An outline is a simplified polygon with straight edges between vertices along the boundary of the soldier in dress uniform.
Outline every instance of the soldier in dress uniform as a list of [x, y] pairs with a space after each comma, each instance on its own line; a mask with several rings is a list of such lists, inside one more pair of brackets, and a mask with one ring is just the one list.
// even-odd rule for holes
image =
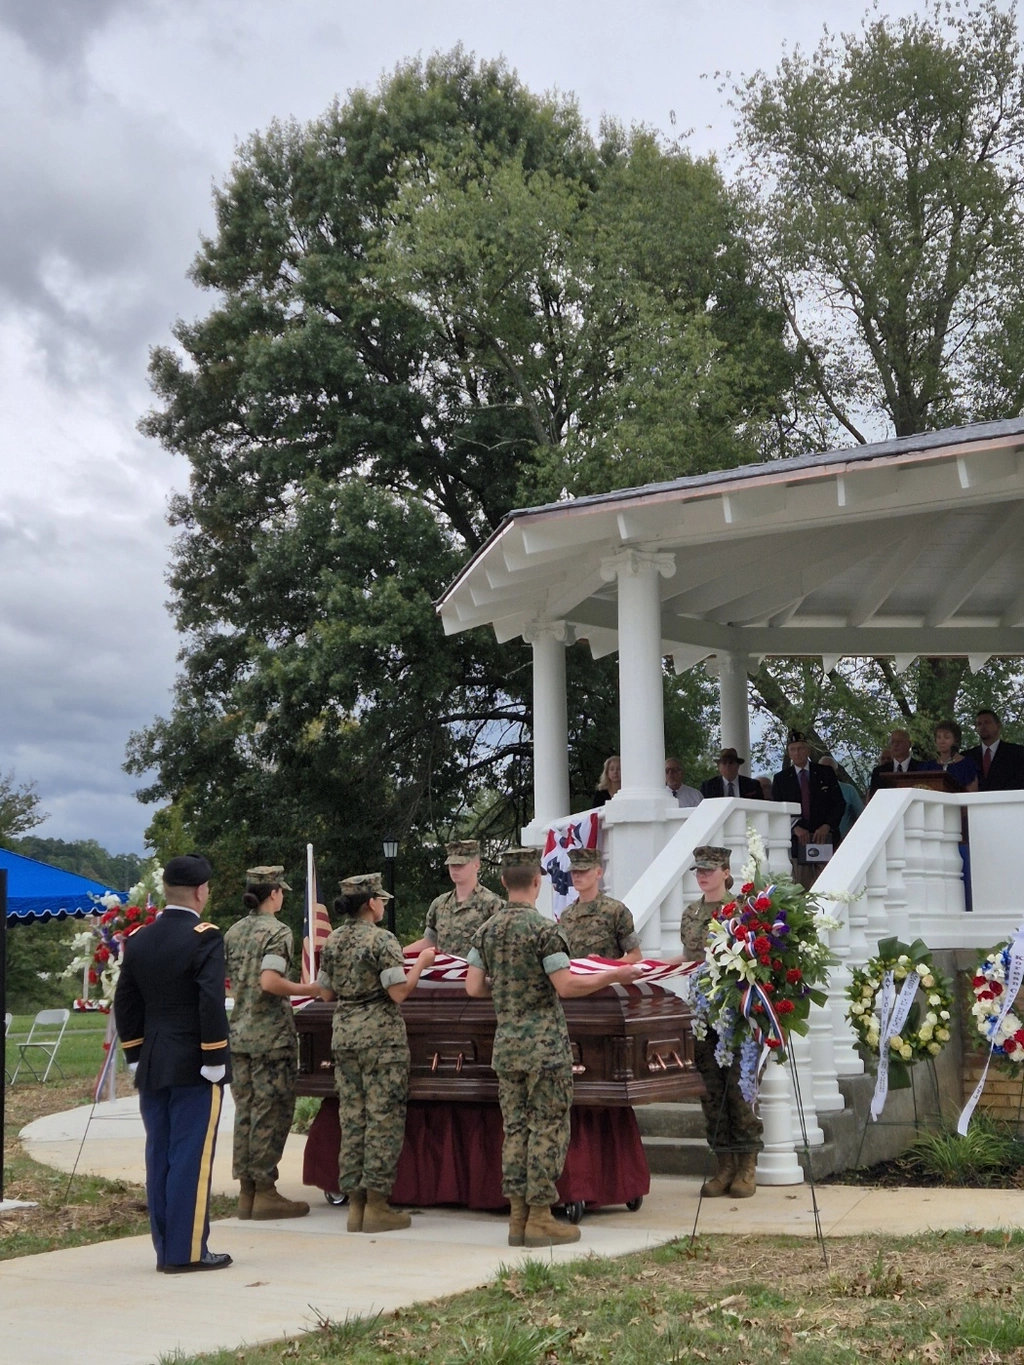
[[333, 904], [342, 921], [325, 942], [318, 979], [324, 1000], [337, 1002], [333, 1017], [332, 1044], [340, 1122], [339, 1187], [349, 1195], [348, 1232], [377, 1233], [409, 1227], [410, 1216], [388, 1205], [404, 1138], [410, 1064], [406, 1027], [398, 1005], [413, 991], [422, 971], [434, 959], [433, 947], [424, 948], [406, 974], [403, 950], [396, 937], [380, 926], [390, 894], [382, 889], [380, 873], [353, 876], [340, 882], [342, 895]]
[[541, 885], [540, 848], [509, 849], [502, 857], [502, 879], [510, 900], [479, 929], [468, 958], [467, 991], [473, 997], [492, 997], [497, 1023], [491, 1063], [498, 1077], [504, 1132], [502, 1155], [503, 1191], [511, 1204], [508, 1245], [538, 1247], [579, 1241], [579, 1228], [557, 1222], [552, 1213], [570, 1139], [570, 1113], [573, 1091], [571, 1052], [568, 1031], [560, 999], [587, 995], [610, 984], [635, 980], [640, 970], [630, 964], [582, 977], [571, 973], [568, 943], [560, 927], [542, 916], [535, 908]]
[[298, 1037], [289, 998], [293, 995], [320, 996], [319, 986], [294, 983], [287, 976], [293, 957], [293, 931], [278, 919], [287, 885], [281, 866], [260, 866], [247, 870], [243, 901], [250, 914], [230, 927], [224, 937], [227, 971], [234, 1000], [230, 1029], [235, 1110], [233, 1173], [241, 1188], [237, 1214], [240, 1219], [272, 1219], [302, 1216], [310, 1212], [307, 1202], [288, 1200], [277, 1191], [278, 1166], [293, 1120]]
[[578, 958], [592, 955], [631, 962], [639, 961], [642, 956], [640, 943], [629, 907], [600, 891], [601, 855], [598, 849], [572, 848], [568, 854], [573, 885], [579, 898], [565, 909], [559, 919], [559, 925], [566, 937], [571, 957]]
[[[707, 1092], [701, 1100], [708, 1142], [716, 1156], [717, 1174], [702, 1185], [702, 1194], [709, 1197], [729, 1195], [734, 1198], [752, 1197], [756, 1190], [756, 1159], [762, 1145], [763, 1124], [743, 1096], [739, 1086], [740, 1063], [738, 1051], [729, 1068], [720, 1067], [715, 1056], [717, 1034], [710, 1028], [705, 1039], [694, 1039], [694, 1058]], [[709, 924], [715, 911], [728, 900], [732, 879], [730, 871], [730, 850], [724, 847], [702, 846], [694, 849], [694, 863], [697, 880], [702, 892], [701, 899], [686, 906], [682, 915], [680, 928], [684, 959], [701, 962], [705, 956]]]
[[423, 937], [409, 947], [414, 950], [430, 946], [441, 952], [465, 958], [472, 946], [477, 929], [504, 904], [502, 899], [479, 882], [480, 866], [480, 846], [477, 840], [456, 840], [446, 844], [446, 863], [454, 889], [441, 894], [432, 901], [428, 909]]
[[153, 924], [134, 932], [126, 941], [114, 1002], [115, 1023], [140, 1096], [140, 1109], [146, 1132], [147, 1199], [158, 1270], [168, 1274], [219, 1269], [231, 1264], [230, 1255], [208, 1251], [210, 1185], [224, 1081], [231, 1080], [226, 1002], [223, 937], [216, 926], [200, 919], [209, 896], [210, 863], [198, 853], [170, 858], [163, 872], [166, 907]]

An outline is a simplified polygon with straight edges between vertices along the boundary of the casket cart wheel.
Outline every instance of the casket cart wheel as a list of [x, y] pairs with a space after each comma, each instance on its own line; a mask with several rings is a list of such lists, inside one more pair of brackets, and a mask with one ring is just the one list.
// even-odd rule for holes
[[580, 1200], [566, 1202], [564, 1206], [566, 1217], [571, 1224], [578, 1224], [582, 1221], [585, 1210], [585, 1201]]
[[325, 1190], [324, 1193], [326, 1201], [331, 1205], [337, 1207], [346, 1204], [348, 1200], [348, 1196], [344, 1192]]
[[629, 1212], [636, 1212], [643, 1206], [643, 1196], [639, 1196], [626, 1202], [626, 1207]]

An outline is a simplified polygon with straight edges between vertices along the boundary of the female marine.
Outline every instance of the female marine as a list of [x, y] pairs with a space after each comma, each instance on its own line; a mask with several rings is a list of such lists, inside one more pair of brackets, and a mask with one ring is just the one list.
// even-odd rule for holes
[[406, 975], [402, 947], [393, 934], [380, 927], [389, 894], [382, 889], [380, 874], [366, 874], [341, 881], [341, 894], [333, 906], [341, 922], [324, 944], [318, 981], [325, 1000], [336, 1002], [333, 1021], [332, 1044], [340, 1123], [339, 1186], [349, 1197], [348, 1231], [378, 1233], [410, 1226], [410, 1216], [388, 1205], [404, 1137], [410, 1058], [406, 1030], [399, 1006], [414, 989], [424, 968], [434, 960], [434, 948], [424, 948]]

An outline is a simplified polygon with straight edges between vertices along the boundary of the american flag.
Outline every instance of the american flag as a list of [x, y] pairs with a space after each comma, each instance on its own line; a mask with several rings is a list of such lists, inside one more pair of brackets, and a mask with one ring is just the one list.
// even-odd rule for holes
[[305, 921], [306, 933], [303, 939], [301, 983], [307, 983], [315, 981], [319, 966], [320, 953], [332, 929], [326, 906], [318, 901], [317, 880], [312, 844], [307, 846], [307, 872], [305, 894]]
[[548, 830], [541, 861], [544, 871], [551, 877], [553, 890], [553, 912], [557, 920], [565, 909], [577, 899], [577, 893], [573, 887], [568, 854], [571, 848], [594, 848], [598, 847], [599, 819], [597, 811], [590, 811], [576, 818], [557, 824]]
[[[637, 963], [643, 974], [637, 981], [628, 986], [616, 985], [611, 988], [620, 993], [650, 994], [650, 986], [664, 980], [686, 978], [701, 966], [702, 962], [667, 963], [656, 959], [644, 959]], [[425, 987], [457, 984], [465, 981], [468, 965], [463, 958], [437, 952], [433, 965], [424, 969], [421, 975], [419, 985]], [[619, 961], [594, 956], [570, 960], [570, 971], [581, 976], [591, 975], [623, 964]], [[406, 968], [410, 967], [416, 959], [417, 953], [406, 950]]]

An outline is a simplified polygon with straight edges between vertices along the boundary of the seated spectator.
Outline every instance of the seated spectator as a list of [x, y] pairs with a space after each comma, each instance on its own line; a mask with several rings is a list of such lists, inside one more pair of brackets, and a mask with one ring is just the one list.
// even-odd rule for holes
[[621, 761], [619, 755], [614, 755], [605, 760], [595, 791], [591, 796], [590, 807], [598, 807], [603, 805], [615, 795], [621, 788]]
[[759, 783], [752, 779], [739, 775], [739, 767], [745, 764], [746, 760], [739, 756], [735, 748], [722, 748], [717, 761], [719, 775], [702, 783], [700, 790], [703, 797], [742, 797], [748, 799], [763, 799], [763, 794]]
[[1002, 720], [989, 708], [983, 708], [976, 713], [976, 729], [981, 743], [967, 751], [966, 757], [973, 759], [979, 771], [979, 791], [1024, 789], [1024, 747], [1001, 740]]
[[667, 789], [676, 800], [679, 807], [693, 807], [699, 804], [703, 798], [701, 792], [696, 789], [685, 784], [683, 767], [679, 759], [675, 757], [667, 757], [665, 763], [665, 780]]
[[909, 733], [903, 729], [895, 729], [891, 732], [889, 747], [891, 757], [889, 761], [878, 764], [871, 772], [868, 795], [869, 799], [877, 791], [880, 784], [879, 779], [883, 774], [911, 772], [928, 770], [928, 763], [912, 757], [912, 747]]
[[959, 751], [962, 738], [961, 728], [954, 720], [945, 720], [936, 725], [933, 734], [937, 758], [937, 766], [951, 776], [965, 792], [976, 792], [979, 788], [979, 773], [977, 765], [972, 758], [962, 755]]
[[851, 783], [843, 781], [839, 775], [839, 768], [831, 754], [823, 754], [819, 760], [820, 764], [835, 771], [839, 780], [840, 789], [846, 802], [846, 810], [840, 824], [840, 837], [845, 838], [856, 819], [863, 812], [864, 802], [856, 787]]
[[767, 775], [760, 775], [755, 779], [762, 788], [762, 799], [769, 801], [773, 799], [772, 792], [772, 778]]
[[823, 864], [807, 864], [802, 852], [807, 844], [837, 844], [840, 839], [840, 827], [845, 808], [845, 802], [835, 773], [828, 767], [810, 761], [810, 746], [804, 733], [793, 729], [788, 736], [787, 756], [790, 763], [773, 778], [773, 800], [781, 802], [790, 802], [799, 806], [800, 814], [793, 818], [791, 836], [791, 858], [793, 879], [807, 890], [812, 886]]

